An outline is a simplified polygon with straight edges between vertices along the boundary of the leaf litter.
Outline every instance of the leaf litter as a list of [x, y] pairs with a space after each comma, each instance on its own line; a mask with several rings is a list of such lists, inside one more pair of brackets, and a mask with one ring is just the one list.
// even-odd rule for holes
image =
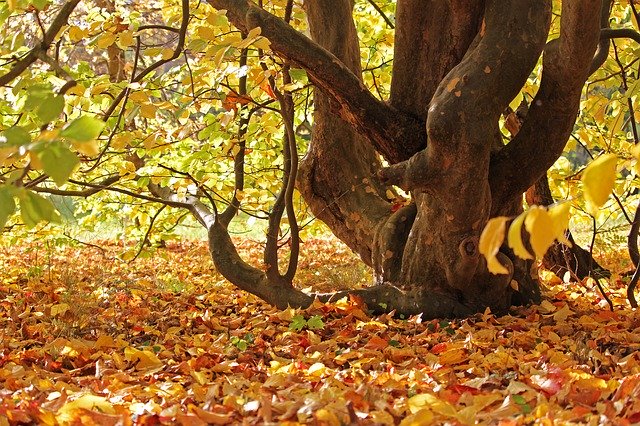
[[[626, 306], [623, 282], [617, 277], [608, 288], [617, 308], [611, 313], [590, 280], [567, 284], [549, 274], [547, 298], [541, 305], [514, 309], [509, 316], [496, 317], [490, 311], [465, 320], [422, 321], [420, 317], [369, 316], [357, 298], [344, 299], [334, 304], [315, 303], [310, 309], [279, 311], [226, 283], [212, 268], [205, 245], [196, 243], [171, 244], [154, 255], [127, 265], [114, 257], [123, 248], [104, 242], [104, 254], [90, 247], [51, 247], [38, 243], [2, 250], [0, 264], [0, 425], [27, 424], [61, 425], [264, 424], [366, 425], [481, 424], [632, 424], [640, 422], [640, 315]], [[326, 292], [331, 286], [358, 286], [369, 280], [355, 258], [332, 240], [314, 239], [301, 263], [298, 285]], [[260, 245], [245, 241], [241, 245], [243, 255], [260, 259]], [[319, 281], [334, 267], [330, 281]]]

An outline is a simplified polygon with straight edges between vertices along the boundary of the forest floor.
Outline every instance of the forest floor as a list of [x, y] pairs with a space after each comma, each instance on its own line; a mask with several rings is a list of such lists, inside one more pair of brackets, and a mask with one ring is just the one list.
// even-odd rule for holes
[[[277, 310], [232, 287], [216, 274], [203, 243], [179, 243], [156, 251], [154, 256], [127, 263], [117, 259], [123, 247], [103, 242], [104, 249], [35, 243], [13, 248], [0, 248], [0, 424], [156, 425], [161, 424], [205, 425], [210, 424], [421, 425], [426, 424], [632, 424], [640, 421], [640, 314], [627, 306], [622, 282], [616, 276], [604, 286], [615, 306], [613, 313], [590, 281], [566, 284], [555, 278], [546, 278], [546, 300], [539, 306], [514, 309], [509, 316], [496, 317], [489, 312], [464, 320], [423, 321], [419, 318], [369, 317], [356, 300], [343, 300], [331, 305], [316, 304], [307, 310]], [[297, 285], [320, 291], [362, 285], [369, 280], [367, 272], [344, 247], [329, 239], [314, 239], [306, 242]], [[260, 261], [260, 246], [248, 241], [242, 243], [242, 255]], [[612, 254], [602, 261], [609, 266], [623, 256]], [[625, 267], [615, 264], [618, 273]]]

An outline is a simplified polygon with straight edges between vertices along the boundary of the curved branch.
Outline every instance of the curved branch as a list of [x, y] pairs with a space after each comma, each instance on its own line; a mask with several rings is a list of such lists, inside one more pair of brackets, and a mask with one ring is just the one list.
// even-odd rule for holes
[[618, 28], [614, 29], [606, 28], [601, 30], [600, 34], [600, 38], [608, 40], [612, 39], [621, 38], [628, 38], [633, 40], [638, 43], [640, 43], [640, 33], [634, 29], [630, 28]]
[[[600, 12], [602, 0], [575, 0], [562, 3], [561, 30], [560, 37], [548, 43], [543, 56], [543, 69], [541, 85], [519, 133], [491, 161], [490, 183], [494, 201], [494, 209], [519, 196], [538, 180], [561, 154], [575, 122], [578, 110], [582, 89], [588, 75], [596, 48], [600, 39]], [[500, 214], [496, 210], [491, 214]]]
[[0, 86], [4, 86], [8, 84], [20, 75], [32, 64], [37, 60], [40, 52], [46, 52], [60, 30], [67, 22], [68, 18], [79, 2], [81, 0], [70, 0], [62, 6], [59, 12], [45, 33], [42, 41], [28, 52], [21, 60], [17, 61], [11, 69], [5, 74], [0, 77]]
[[362, 134], [367, 135], [378, 151], [388, 160], [393, 163], [407, 159], [426, 145], [424, 124], [422, 120], [394, 109], [380, 101], [367, 89], [359, 78], [351, 72], [347, 66], [334, 55], [277, 17], [267, 12], [246, 0], [207, 0], [211, 5], [219, 9], [226, 9], [228, 18], [236, 27], [245, 32], [256, 27], [261, 27], [261, 34], [269, 40], [274, 51], [305, 69], [314, 84], [332, 97], [338, 104], [338, 112], [343, 119], [357, 128]]
[[[86, 198], [95, 194], [109, 187], [120, 179], [120, 176], [112, 176], [107, 178], [98, 184], [93, 187], [83, 190], [63, 190], [55, 188], [50, 188], [35, 186], [29, 188], [35, 192], [48, 193], [48, 194], [66, 196], [81, 197]], [[80, 186], [88, 186], [82, 183]]]
[[589, 75], [593, 74], [606, 60], [610, 45], [610, 38], [603, 34], [603, 30], [606, 33], [610, 26], [609, 19], [613, 2], [613, 0], [603, 0], [601, 8], [601, 15], [600, 26], [602, 29], [600, 35], [600, 41], [593, 58], [589, 72]]

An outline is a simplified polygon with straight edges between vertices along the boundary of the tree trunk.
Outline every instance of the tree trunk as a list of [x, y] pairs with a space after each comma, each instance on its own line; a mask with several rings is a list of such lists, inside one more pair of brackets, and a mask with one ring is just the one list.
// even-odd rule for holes
[[[301, 165], [298, 186], [311, 210], [375, 270], [377, 286], [357, 292], [373, 310], [423, 314], [425, 318], [462, 316], [489, 309], [503, 313], [511, 304], [539, 301], [539, 287], [529, 272], [531, 264], [518, 259], [507, 249], [497, 255], [509, 273], [492, 275], [478, 249], [479, 236], [490, 217], [498, 215], [514, 216], [522, 211], [522, 194], [551, 166], [562, 150], [575, 121], [581, 93], [599, 37], [600, 0], [563, 1], [560, 38], [546, 44], [551, 16], [551, 0], [422, 1], [406, 0], [397, 1], [395, 58], [389, 103], [374, 98], [362, 84], [357, 35], [352, 16], [352, 0], [305, 0], [312, 41], [247, 0], [209, 0], [215, 7], [228, 10], [227, 17], [244, 32], [259, 25], [274, 51], [306, 70], [316, 89], [312, 143]], [[501, 114], [523, 86], [544, 48], [544, 67], [541, 87], [519, 134], [504, 147], [497, 124]], [[386, 195], [393, 184], [411, 193], [413, 203], [393, 212]], [[382, 169], [378, 153], [392, 165]]]

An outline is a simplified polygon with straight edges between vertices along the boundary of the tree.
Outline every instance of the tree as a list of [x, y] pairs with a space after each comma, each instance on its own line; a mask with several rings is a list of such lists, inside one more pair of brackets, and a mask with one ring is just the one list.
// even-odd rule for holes
[[[102, 125], [66, 106], [66, 125], [58, 110], [37, 113], [42, 133], [38, 147], [18, 150], [32, 142], [35, 125], [13, 124], [4, 134], [12, 148], [3, 156], [8, 169], [0, 196], [9, 207], [17, 196], [26, 223], [56, 217], [39, 193], [87, 197], [107, 189], [152, 203], [188, 210], [207, 229], [211, 254], [217, 269], [235, 285], [281, 308], [308, 306], [316, 296], [326, 301], [356, 293], [373, 310], [435, 317], [465, 316], [487, 309], [503, 313], [509, 306], [540, 301], [540, 287], [531, 274], [532, 261], [518, 258], [506, 244], [495, 255], [498, 266], [490, 268], [481, 253], [480, 236], [491, 217], [514, 217], [522, 213], [522, 194], [542, 178], [562, 152], [575, 125], [585, 81], [605, 60], [611, 38], [630, 35], [607, 32], [611, 0], [562, 1], [558, 34], [551, 0], [422, 1], [397, 0], [394, 24], [383, 9], [393, 10], [393, 2], [370, 2], [393, 31], [393, 65], [385, 64], [389, 86], [363, 75], [355, 6], [351, 0], [307, 0], [302, 10], [292, 1], [207, 0], [212, 8], [195, 10], [184, 0], [170, 22], [140, 25], [140, 17], [112, 15], [101, 22], [97, 46], [110, 49], [105, 59], [111, 71], [128, 58], [127, 74], [108, 72], [113, 86], [91, 87], [93, 112], [99, 111], [107, 127], [99, 148], [90, 142], [102, 132]], [[332, 295], [308, 295], [293, 285], [300, 240], [294, 186], [310, 210], [374, 270], [375, 285], [364, 290], [342, 291]], [[248, 137], [282, 138], [282, 157], [267, 148], [260, 163], [283, 164], [272, 173], [265, 192], [275, 193], [273, 200], [251, 214], [269, 219], [263, 268], [249, 264], [238, 255], [228, 226], [261, 183], [249, 171], [256, 146]], [[50, 52], [50, 44], [65, 37], [78, 41], [87, 37], [77, 15], [64, 24], [79, 1], [71, 0], [54, 16], [39, 43], [7, 68], [0, 81], [6, 87], [39, 59], [68, 84], [46, 99], [59, 99], [76, 88], [82, 72], [65, 70]], [[213, 155], [212, 131], [188, 123], [211, 120], [204, 95], [214, 89], [207, 87], [206, 73], [234, 59], [235, 69], [216, 82], [227, 92], [218, 99], [217, 131], [224, 132], [222, 152], [233, 164], [223, 168]], [[516, 133], [503, 135], [499, 124], [542, 58], [541, 80]], [[169, 149], [158, 149], [163, 141], [146, 139], [142, 131], [154, 119], [157, 127], [177, 125], [199, 135]], [[160, 82], [162, 72], [175, 73], [178, 94], [166, 95]], [[301, 98], [308, 107], [307, 80], [313, 87], [313, 119], [300, 112]], [[232, 174], [232, 185], [212, 185], [206, 174]], [[279, 256], [284, 232], [291, 253], [282, 273]], [[141, 34], [146, 30], [166, 46], [155, 52]], [[171, 155], [187, 157], [181, 166], [164, 164]], [[78, 163], [86, 164], [83, 180], [73, 177]], [[268, 122], [264, 111], [278, 112], [280, 122]], [[162, 207], [144, 218], [152, 226]], [[257, 126], [280, 126], [267, 136]], [[61, 187], [71, 175], [66, 188], [45, 184], [49, 176]], [[2, 220], [14, 211], [13, 207], [0, 210]], [[31, 10], [38, 18], [45, 5], [37, 5]], [[299, 162], [298, 149], [308, 148]], [[307, 77], [293, 78], [302, 69]], [[105, 171], [98, 180], [96, 169]], [[13, 85], [17, 97], [21, 86]]]

